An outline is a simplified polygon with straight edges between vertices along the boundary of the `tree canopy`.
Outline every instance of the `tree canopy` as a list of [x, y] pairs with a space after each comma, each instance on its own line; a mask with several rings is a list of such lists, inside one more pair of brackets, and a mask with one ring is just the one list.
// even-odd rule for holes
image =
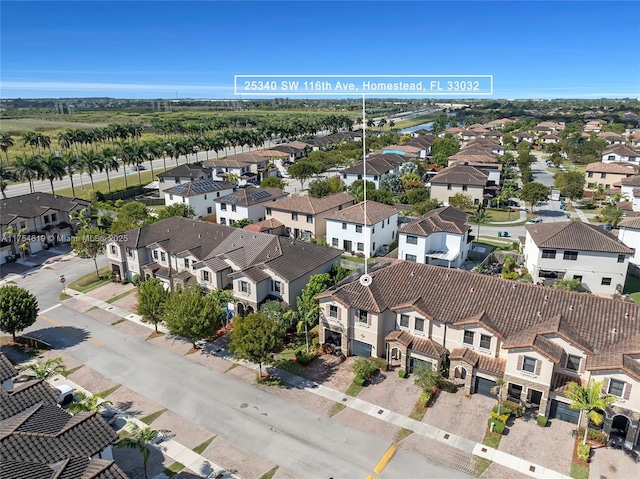
[[174, 203], [161, 210], [158, 214], [158, 220], [163, 220], [172, 217], [180, 217], [191, 218], [195, 217], [196, 213], [193, 207], [184, 203]]
[[289, 168], [288, 172], [290, 176], [300, 181], [302, 189], [304, 189], [304, 182], [310, 178], [320, 173], [325, 169], [322, 163], [315, 161], [311, 161], [307, 159], [301, 159]]
[[531, 182], [524, 184], [520, 192], [520, 198], [526, 202], [531, 204], [532, 211], [536, 202], [546, 201], [550, 193], [549, 188], [542, 184], [537, 182]]
[[584, 174], [578, 171], [566, 171], [568, 172], [561, 171], [555, 175], [554, 184], [555, 187], [560, 190], [561, 195], [569, 198], [573, 200], [582, 198], [584, 194], [585, 179]]
[[163, 321], [166, 302], [169, 296], [169, 292], [164, 288], [164, 284], [157, 278], [151, 278], [141, 283], [138, 287], [137, 294], [138, 304], [137, 313], [142, 316], [142, 321], [154, 324], [156, 333], [158, 330], [158, 324]]
[[286, 331], [283, 322], [269, 320], [266, 314], [260, 313], [251, 313], [244, 317], [236, 317], [234, 321], [234, 327], [231, 333], [231, 341], [229, 346], [229, 350], [236, 359], [241, 359], [253, 362], [258, 363], [260, 376], [262, 374], [262, 364], [270, 364], [273, 360], [273, 353], [283, 344]]
[[80, 230], [71, 240], [71, 247], [77, 252], [80, 257], [86, 257], [91, 258], [94, 262], [97, 277], [100, 277], [99, 269], [97, 263], [97, 256], [105, 253], [105, 237], [103, 232], [98, 228], [92, 227]]
[[0, 331], [11, 334], [14, 342], [16, 338], [16, 333], [21, 331], [35, 323], [39, 311], [37, 298], [27, 290], [14, 285], [0, 287]]
[[149, 213], [148, 209], [144, 204], [137, 202], [128, 202], [119, 208], [117, 218], [111, 225], [111, 233], [116, 234], [120, 233], [137, 228], [149, 220]]
[[286, 185], [286, 183], [280, 178], [276, 176], [271, 176], [266, 178], [261, 181], [260, 186], [262, 188], [277, 188], [284, 189]]
[[319, 198], [333, 194], [344, 191], [345, 185], [339, 176], [334, 176], [324, 179], [317, 179], [310, 182], [309, 187], [309, 197]]
[[439, 166], [447, 166], [449, 157], [454, 155], [459, 152], [460, 148], [459, 142], [454, 138], [444, 136], [446, 137], [435, 139], [431, 147], [432, 157], [432, 161]]
[[457, 193], [449, 199], [449, 204], [454, 207], [463, 210], [469, 210], [474, 208], [474, 204], [473, 199], [470, 195], [467, 195], [463, 193]]

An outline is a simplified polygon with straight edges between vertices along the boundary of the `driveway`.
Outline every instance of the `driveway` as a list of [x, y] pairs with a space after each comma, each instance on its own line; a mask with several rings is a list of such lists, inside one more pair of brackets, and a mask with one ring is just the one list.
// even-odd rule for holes
[[639, 451], [625, 451], [618, 449], [604, 447], [593, 450], [592, 459], [590, 466], [590, 479], [627, 479], [631, 477], [640, 477], [640, 455]]
[[459, 391], [455, 393], [440, 392], [437, 398], [427, 410], [422, 422], [429, 424], [443, 430], [476, 442], [482, 442], [492, 407], [496, 404], [496, 400], [477, 394], [468, 396]]
[[381, 372], [372, 379], [371, 383], [367, 386], [359, 393], [358, 398], [371, 403], [406, 416], [411, 412], [420, 394], [420, 388], [415, 386], [412, 378], [400, 378], [395, 370], [388, 372]]

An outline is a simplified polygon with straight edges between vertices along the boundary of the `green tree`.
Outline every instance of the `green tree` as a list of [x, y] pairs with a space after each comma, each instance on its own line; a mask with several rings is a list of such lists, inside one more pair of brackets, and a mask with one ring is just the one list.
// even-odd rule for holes
[[585, 179], [584, 174], [578, 171], [566, 171], [568, 172], [561, 171], [555, 175], [554, 184], [555, 188], [559, 189], [562, 196], [567, 197], [572, 200], [583, 198], [584, 193]]
[[542, 184], [537, 182], [530, 182], [525, 184], [524, 184], [520, 192], [520, 198], [531, 205], [531, 211], [533, 211], [536, 202], [546, 201], [550, 193], [549, 188]]
[[355, 360], [353, 364], [352, 369], [356, 377], [361, 378], [365, 380], [369, 380], [377, 370], [377, 367], [369, 360], [363, 357], [360, 357]]
[[100, 278], [100, 275], [97, 263], [97, 257], [105, 252], [104, 233], [98, 228], [92, 227], [82, 229], [72, 238], [71, 243], [72, 248], [82, 257], [87, 257], [93, 259], [98, 279]]
[[[380, 189], [391, 192], [393, 194], [399, 194], [404, 191], [404, 187], [403, 182], [399, 175], [392, 173], [381, 178], [380, 183]], [[375, 183], [374, 188], [375, 190]], [[369, 186], [366, 187], [369, 188]]]
[[62, 357], [57, 357], [39, 361], [33, 362], [26, 365], [21, 369], [21, 376], [26, 380], [48, 380], [65, 372], [66, 368], [63, 363]]
[[424, 189], [424, 182], [418, 173], [413, 172], [405, 174], [401, 177], [401, 182], [405, 191], [408, 191], [414, 189]]
[[404, 193], [398, 197], [400, 203], [405, 204], [413, 205], [429, 200], [429, 193], [427, 189], [421, 188], [416, 188], [408, 191]]
[[14, 343], [16, 339], [16, 333], [21, 331], [35, 323], [38, 313], [38, 302], [35, 296], [25, 289], [19, 287], [14, 285], [0, 287], [0, 331], [12, 334]]
[[0, 164], [0, 190], [4, 199], [7, 199], [6, 193], [6, 189], [8, 185], [8, 181], [16, 180], [13, 170], [8, 167], [8, 166]]
[[137, 202], [127, 202], [118, 210], [117, 219], [112, 223], [111, 232], [115, 234], [122, 233], [129, 230], [137, 228], [150, 218], [148, 209], [144, 204]]
[[582, 281], [578, 279], [561, 279], [555, 281], [552, 286], [554, 289], [558, 289], [568, 291], [575, 291], [575, 292], [579, 291], [582, 285]]
[[323, 165], [318, 162], [312, 162], [305, 159], [301, 159], [296, 163], [289, 168], [288, 171], [289, 175], [294, 178], [299, 180], [301, 183], [301, 187], [304, 191], [304, 182], [315, 175], [320, 174], [323, 170]]
[[140, 283], [137, 289], [137, 298], [138, 300], [137, 313], [142, 316], [142, 321], [153, 324], [157, 333], [158, 331], [158, 324], [162, 322], [164, 317], [166, 303], [170, 293], [165, 288], [163, 282], [156, 278], [151, 278]]
[[170, 293], [165, 303], [164, 314], [165, 323], [171, 334], [187, 338], [196, 349], [196, 342], [213, 336], [217, 330], [221, 327], [226, 316], [221, 304], [212, 297], [204, 295], [201, 287], [195, 286]]
[[[2, 133], [0, 136], [0, 150], [5, 154], [7, 165], [9, 164], [8, 149], [14, 146], [14, 142], [12, 136], [8, 133]], [[0, 156], [0, 166], [2, 166], [2, 160]]]
[[280, 178], [276, 176], [271, 176], [266, 178], [261, 181], [260, 186], [262, 188], [276, 188], [283, 189], [283, 191], [286, 186], [286, 183]]
[[603, 382], [596, 382], [592, 379], [583, 387], [579, 383], [572, 381], [567, 384], [567, 389], [563, 394], [572, 401], [569, 407], [575, 410], [579, 410], [587, 414], [588, 420], [585, 426], [585, 432], [582, 444], [586, 444], [588, 432], [588, 424], [589, 420], [596, 425], [602, 424], [603, 420], [603, 416], [601, 412], [611, 405], [617, 399], [612, 395], [603, 393]]
[[297, 316], [291, 308], [278, 300], [270, 300], [263, 303], [260, 308], [260, 313], [265, 314], [270, 321], [282, 322], [286, 331], [290, 330], [294, 325]]
[[55, 179], [60, 180], [64, 177], [66, 172], [64, 160], [60, 157], [52, 153], [51, 153], [40, 160], [40, 164], [41, 168], [39, 172], [39, 179], [49, 179], [52, 192], [55, 196], [55, 192], [53, 182]]
[[[364, 195], [364, 180], [356, 180], [349, 186], [347, 191], [349, 195], [353, 197], [358, 199], [358, 201], [363, 201]], [[374, 181], [367, 181], [367, 194], [368, 198], [370, 198], [369, 194], [376, 189]]]
[[311, 276], [305, 288], [301, 291], [301, 295], [297, 298], [296, 305], [298, 313], [298, 332], [300, 333], [304, 331], [307, 351], [309, 351], [309, 344], [308, 333], [309, 329], [314, 327], [318, 322], [320, 310], [318, 303], [315, 297], [326, 290], [334, 284], [334, 280], [329, 273], [322, 273]]
[[415, 367], [413, 371], [414, 379], [414, 384], [424, 391], [431, 391], [435, 387], [439, 387], [440, 382], [444, 380], [441, 373], [438, 369], [433, 368], [431, 364], [427, 365], [420, 365]]
[[329, 183], [324, 179], [317, 179], [310, 182], [308, 192], [309, 196], [315, 198], [321, 198], [327, 196], [331, 194], [331, 189]]
[[446, 137], [434, 139], [431, 150], [432, 152], [432, 162], [440, 166], [447, 166], [449, 157], [454, 155], [459, 152], [460, 148], [459, 142], [454, 138], [444, 136]]
[[260, 377], [262, 376], [262, 364], [270, 364], [273, 360], [273, 355], [283, 344], [286, 331], [283, 323], [270, 320], [264, 313], [251, 313], [244, 317], [236, 317], [234, 321], [234, 327], [231, 333], [231, 338], [229, 350], [235, 358], [250, 361], [258, 364]]
[[502, 378], [496, 378], [495, 383], [496, 385], [492, 388], [490, 392], [493, 394], [496, 394], [498, 403], [498, 410], [497, 412], [499, 416], [501, 414], [502, 396], [502, 392], [504, 387], [506, 383], [504, 379]]
[[76, 414], [80, 412], [102, 412], [107, 406], [113, 404], [109, 401], [105, 400], [99, 395], [90, 395], [78, 390], [74, 395], [76, 400], [68, 406], [67, 411], [73, 414]]
[[603, 222], [610, 223], [615, 229], [623, 219], [625, 214], [623, 210], [619, 207], [614, 204], [609, 204], [603, 208], [600, 216]]
[[139, 451], [143, 458], [144, 470], [144, 478], [147, 479], [147, 463], [150, 456], [150, 452], [149, 445], [153, 444], [157, 436], [161, 434], [166, 434], [170, 432], [169, 430], [163, 429], [158, 430], [147, 427], [141, 428], [133, 423], [128, 423], [126, 428], [130, 435], [121, 439], [114, 443], [115, 447], [120, 448], [135, 449]]
[[248, 225], [252, 224], [252, 220], [248, 218], [243, 218], [232, 222], [230, 226], [237, 228], [243, 228]]
[[196, 213], [193, 207], [184, 203], [175, 203], [168, 206], [160, 211], [157, 216], [158, 220], [163, 220], [172, 217], [178, 217], [193, 218], [196, 214]]
[[470, 210], [475, 207], [472, 196], [462, 193], [457, 193], [449, 199], [449, 205], [462, 210]]
[[442, 203], [435, 199], [428, 199], [430, 200], [423, 201], [414, 205], [411, 209], [411, 214], [421, 216], [425, 214], [429, 211], [442, 207]]
[[480, 241], [479, 240], [480, 234], [480, 226], [487, 223], [491, 221], [491, 216], [484, 208], [480, 208], [474, 212], [469, 218], [470, 221], [478, 225], [476, 242]]

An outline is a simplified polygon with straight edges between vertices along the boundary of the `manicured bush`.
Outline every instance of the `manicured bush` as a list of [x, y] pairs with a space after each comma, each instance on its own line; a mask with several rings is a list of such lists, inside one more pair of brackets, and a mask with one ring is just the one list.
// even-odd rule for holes
[[361, 377], [357, 376], [353, 378], [353, 383], [359, 386], [363, 386], [365, 382], [365, 379]]
[[[587, 433], [587, 439], [604, 445], [607, 443], [607, 434], [602, 431], [590, 428]], [[578, 437], [584, 437], [584, 428], [580, 427], [578, 431]]]
[[580, 459], [586, 462], [588, 462], [590, 458], [591, 445], [580, 443], [577, 447], [577, 454]]
[[398, 376], [401, 378], [405, 378], [407, 375], [406, 371], [402, 369], [398, 370]]
[[493, 425], [493, 432], [497, 433], [502, 435], [504, 431], [505, 427], [505, 424], [492, 418], [489, 418], [488, 423], [488, 427], [491, 431], [492, 423]]
[[428, 407], [429, 403], [431, 400], [433, 396], [433, 391], [423, 391], [420, 395], [418, 399], [418, 404], [423, 407]]
[[546, 427], [548, 420], [548, 419], [546, 416], [542, 415], [538, 415], [537, 418], [537, 424], [542, 427]]
[[385, 360], [381, 358], [372, 357], [368, 360], [370, 360], [371, 364], [382, 371], [388, 371], [389, 369], [389, 365], [386, 360]]
[[140, 284], [141, 280], [141, 276], [138, 274], [133, 274], [131, 282], [136, 286]]
[[498, 413], [492, 411], [491, 413], [491, 417], [496, 420], [502, 422], [500, 423], [506, 424], [510, 416], [510, 413], [506, 414], [502, 414], [498, 415]]
[[443, 380], [438, 381], [437, 386], [440, 389], [446, 392], [451, 393], [455, 393], [457, 390], [456, 385], [451, 382], [445, 379], [441, 379]]
[[524, 416], [523, 415], [523, 407], [519, 404], [515, 402], [507, 400], [502, 402], [502, 408], [508, 408], [511, 412], [516, 418]]
[[306, 348], [302, 347], [304, 348], [298, 349], [295, 353], [296, 360], [300, 365], [305, 365], [309, 364], [314, 357], [313, 350], [310, 350], [308, 354], [306, 351]]
[[[512, 414], [513, 411], [509, 408], [508, 408], [503, 405], [500, 408], [500, 414]], [[498, 413], [498, 405], [497, 405], [492, 408], [492, 412], [497, 413]]]
[[371, 362], [365, 358], [359, 358], [354, 361], [353, 367], [353, 371], [355, 375], [362, 378], [366, 380], [370, 379], [372, 375], [376, 372], [378, 368]]
[[516, 271], [512, 272], [502, 272], [502, 278], [504, 279], [515, 280], [519, 278], [519, 276], [518, 272], [514, 272]]

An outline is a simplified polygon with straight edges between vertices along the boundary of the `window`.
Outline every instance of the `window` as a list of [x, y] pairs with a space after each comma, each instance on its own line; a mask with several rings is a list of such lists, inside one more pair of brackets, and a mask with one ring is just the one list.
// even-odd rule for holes
[[601, 281], [601, 285], [611, 285], [611, 283], [612, 279], [607, 277], [603, 277]]
[[241, 292], [246, 293], [248, 292], [248, 283], [245, 281], [240, 281], [240, 286]]
[[578, 371], [580, 367], [581, 358], [579, 356], [573, 355], [568, 355], [567, 360], [566, 369], [574, 371]]
[[467, 185], [462, 185], [462, 191], [467, 191]]
[[47, 224], [49, 223], [50, 219], [49, 220], [49, 215], [45, 215], [44, 218], [44, 223]]
[[160, 255], [161, 253], [161, 261], [165, 262], [166, 260], [166, 256], [165, 252], [161, 252]]
[[309, 223], [313, 223], [313, 216], [311, 215], [307, 215], [306, 218], [306, 222]]
[[424, 326], [425, 320], [421, 318], [415, 318], [415, 330], [417, 331], [424, 332]]
[[372, 234], [375, 233], [375, 227], [373, 227], [372, 230]]
[[415, 262], [417, 261], [417, 259], [416, 255], [406, 254], [405, 256], [405, 260]]
[[217, 198], [221, 197], [220, 196], [220, 192], [217, 192], [216, 195]]
[[619, 255], [618, 254], [617, 262], [620, 263], [624, 263], [626, 256], [623, 254]]
[[603, 179], [607, 178], [606, 177], [606, 173], [601, 173], [601, 174], [600, 178]]
[[490, 349], [491, 347], [491, 336], [487, 335], [481, 334], [480, 343], [480, 348], [485, 349]]
[[153, 257], [156, 261], [158, 258], [158, 252], [159, 251], [155, 250], [153, 252]]
[[463, 342], [464, 344], [473, 345], [474, 343], [474, 339], [475, 333], [471, 331], [464, 331]]
[[221, 206], [220, 207], [222, 211], [226, 211], [227, 209], [227, 205], [225, 203], [221, 203]]
[[363, 310], [359, 310], [358, 315], [358, 320], [359, 322], [364, 324], [368, 324], [368, 315], [367, 311]]
[[332, 246], [337, 248], [339, 243], [339, 242], [338, 238], [332, 238]]
[[173, 194], [170, 194], [169, 197], [170, 201], [171, 200], [175, 199], [173, 198]]
[[266, 208], [266, 213], [267, 215], [271, 215], [272, 213], [272, 209], [270, 208]]
[[188, 258], [184, 258], [184, 266], [185, 268], [189, 268], [190, 266], [190, 260]]
[[362, 180], [362, 175], [358, 175], [357, 179], [358, 177], [358, 180]]
[[22, 221], [21, 223], [20, 221], [19, 228], [19, 229], [23, 229], [26, 228], [26, 222]]
[[534, 373], [536, 364], [536, 359], [534, 358], [526, 357], [526, 355], [523, 359], [522, 370], [527, 372]]
[[452, 189], [452, 185], [451, 184], [447, 184], [447, 190], [451, 190]]
[[356, 233], [362, 233], [363, 228], [362, 225], [356, 225]]
[[220, 218], [220, 224], [225, 225], [226, 225], [226, 218]]
[[207, 200], [207, 196], [205, 193], [204, 198], [204, 200]]
[[565, 260], [569, 260], [576, 261], [578, 257], [578, 252], [576, 251], [564, 251], [563, 259]]
[[381, 226], [382, 229], [384, 229], [384, 225], [385, 227], [384, 221], [382, 221]]
[[232, 212], [236, 212], [236, 205], [232, 205]]
[[608, 161], [615, 161], [615, 156], [613, 155], [609, 155], [608, 157]]
[[210, 276], [208, 271], [203, 270], [202, 273], [202, 280], [206, 282], [209, 282], [210, 280]]
[[178, 177], [174, 177], [174, 181], [176, 184], [180, 184], [180, 178]]
[[343, 222], [342, 225], [342, 229], [345, 230], [347, 229], [347, 224]]
[[542, 254], [542, 258], [545, 259], [555, 259], [556, 255], [556, 250], [544, 249], [543, 248]]
[[329, 308], [329, 316], [333, 318], [337, 318], [338, 316], [338, 311], [337, 306], [333, 305], [330, 305]]
[[291, 214], [291, 218], [293, 221], [297, 221], [298, 219], [298, 214], [296, 212], [292, 212]]
[[390, 223], [390, 218], [387, 218], [387, 225], [391, 224]]
[[56, 213], [52, 213], [51, 216], [51, 222], [53, 222], [57, 221], [57, 215]]
[[581, 275], [574, 275], [573, 278], [574, 280], [578, 280], [582, 282], [583, 276]]
[[280, 293], [281, 291], [281, 282], [279, 281], [274, 280], [273, 283], [273, 291]]
[[413, 236], [409, 235], [406, 238], [406, 243], [409, 244], [417, 244], [417, 236]]
[[619, 380], [613, 379], [611, 379], [609, 384], [608, 393], [618, 397], [622, 397], [625, 385], [625, 382]]
[[133, 257], [134, 256], [133, 254], [133, 250], [131, 248], [127, 248], [126, 250], [127, 254], [129, 257]]
[[211, 214], [212, 212], [212, 207], [207, 207], [207, 214]]
[[409, 328], [409, 316], [404, 314], [401, 314], [400, 317], [400, 321], [399, 323], [401, 327]]
[[376, 249], [376, 246], [374, 241], [372, 244], [372, 248], [375, 252]]
[[111, 245], [111, 254], [115, 255], [116, 253], [116, 247], [115, 245]]
[[593, 178], [593, 172], [588, 172], [588, 176], [589, 178]]

